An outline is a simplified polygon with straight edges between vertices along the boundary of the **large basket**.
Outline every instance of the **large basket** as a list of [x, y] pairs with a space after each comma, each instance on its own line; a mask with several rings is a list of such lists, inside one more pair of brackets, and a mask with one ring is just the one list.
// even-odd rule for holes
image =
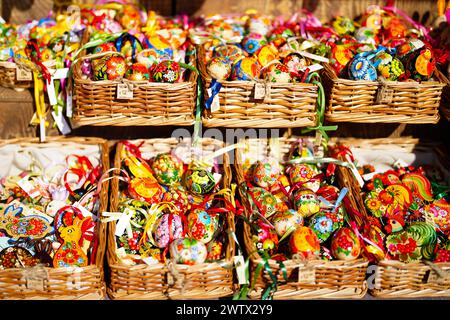
[[[406, 263], [390, 260], [382, 260], [377, 263], [374, 275], [368, 278], [369, 292], [374, 296], [384, 298], [409, 298], [450, 296], [450, 263], [440, 263], [422, 262]], [[350, 147], [357, 161], [361, 162], [357, 155], [375, 153], [377, 160], [367, 158], [363, 161], [374, 164], [378, 161], [391, 158], [393, 159], [399, 155], [403, 155], [403, 160], [409, 165], [438, 165], [445, 169], [450, 168], [448, 157], [441, 145], [420, 143], [418, 139], [406, 137], [402, 138], [380, 139], [355, 139], [349, 138], [337, 139], [333, 142], [338, 142]], [[338, 178], [345, 180], [349, 188], [349, 196], [356, 205], [360, 213], [364, 216], [368, 215], [359, 185], [351, 177], [352, 173], [349, 169], [337, 167]], [[450, 179], [450, 173], [446, 173], [447, 180]]]
[[[188, 80], [180, 83], [160, 83], [144, 81], [112, 81], [108, 80], [100, 81], [94, 81], [82, 78], [81, 65], [81, 58], [74, 67], [75, 102], [72, 119], [75, 126], [93, 125], [98, 126], [154, 126], [175, 125], [184, 126], [193, 124], [197, 92], [197, 73], [186, 69]], [[119, 84], [125, 84], [132, 85], [133, 99], [117, 99], [117, 88]], [[196, 58], [191, 54], [190, 61], [195, 68]], [[88, 37], [89, 32], [85, 32], [84, 43]], [[85, 56], [87, 51], [83, 51], [80, 55]]]
[[0, 62], [0, 86], [12, 88], [18, 91], [22, 91], [29, 88], [33, 87], [33, 80], [21, 81], [17, 80], [17, 64], [13, 62]]
[[325, 114], [326, 119], [331, 122], [389, 123], [407, 123], [411, 124], [434, 123], [439, 122], [439, 107], [444, 84], [444, 79], [441, 73], [437, 70], [435, 74], [438, 81], [414, 82], [404, 82], [386, 81], [382, 83], [375, 81], [358, 81], [339, 78], [329, 64], [325, 64], [324, 78], [327, 97], [327, 106]]
[[[234, 294], [233, 273], [232, 269], [235, 246], [232, 234], [235, 228], [234, 223], [234, 214], [230, 211], [227, 216], [228, 239], [226, 249], [226, 256], [223, 262], [205, 263], [191, 266], [168, 263], [167, 264], [159, 263], [151, 266], [143, 264], [132, 266], [123, 265], [119, 262], [116, 252], [117, 247], [115, 235], [116, 222], [108, 222], [108, 241], [107, 258], [110, 274], [108, 289], [108, 295], [113, 299], [153, 299], [157, 300], [170, 299], [210, 299], [228, 296]], [[188, 139], [181, 142], [174, 138], [146, 140], [141, 149], [142, 153], [150, 157], [156, 156], [158, 153], [169, 152], [182, 142], [187, 147], [191, 146]], [[111, 206], [110, 210], [114, 212], [118, 210], [119, 200], [119, 179], [112, 179]], [[228, 155], [223, 154], [223, 187], [229, 187], [231, 180], [231, 172]], [[213, 139], [202, 139], [203, 152], [208, 152], [223, 148], [223, 143]], [[123, 147], [122, 143], [118, 143], [115, 160], [115, 167], [119, 169], [122, 161], [121, 156]]]
[[[256, 82], [248, 81], [222, 81], [222, 86], [218, 95], [220, 106], [217, 111], [204, 110], [203, 115], [203, 124], [208, 127], [233, 127], [238, 128], [242, 127], [261, 128], [273, 127], [286, 128], [312, 126], [316, 124], [316, 110], [317, 86], [313, 84], [303, 83], [290, 83], [284, 84], [274, 83], [270, 83], [270, 90], [265, 89], [266, 95], [263, 99], [255, 99], [255, 88]], [[205, 59], [205, 50], [202, 46], [198, 46], [199, 57], [198, 58], [198, 66], [201, 75], [206, 99], [208, 98], [207, 91], [211, 83], [211, 79], [206, 70]]]
[[[103, 267], [106, 241], [106, 228], [102, 223], [98, 222], [95, 236], [98, 240], [98, 246], [94, 264], [79, 268], [62, 268], [40, 267], [17, 268], [0, 270], [0, 299], [34, 299], [71, 300], [78, 299], [88, 300], [103, 299], [106, 295]], [[99, 152], [99, 158], [104, 172], [109, 169], [109, 152], [106, 140], [94, 138], [78, 138], [48, 137], [46, 143], [39, 143], [39, 139], [25, 139], [27, 138], [0, 141], [0, 147], [11, 145], [17, 145], [21, 148], [31, 146], [38, 148], [43, 152], [49, 147], [55, 148], [69, 146], [82, 150], [89, 146], [98, 146]], [[108, 205], [108, 180], [102, 183], [99, 212], [105, 211]]]
[[[368, 261], [364, 258], [351, 261], [330, 261], [314, 260], [309, 262], [289, 260], [283, 262], [287, 272], [287, 282], [284, 276], [280, 266], [275, 260], [269, 259], [268, 263], [273, 273], [277, 278], [277, 290], [273, 296], [274, 299], [360, 299], [367, 293], [367, 287], [365, 279]], [[255, 161], [263, 159], [270, 149], [274, 151], [270, 155], [277, 156], [282, 160], [287, 160], [291, 143], [296, 140], [293, 138], [281, 138], [276, 142], [276, 146], [265, 143], [261, 143], [262, 139], [255, 139], [250, 143], [257, 144], [255, 155], [252, 151], [251, 159]], [[245, 222], [244, 227], [244, 243], [251, 262], [250, 278], [253, 282], [258, 265], [264, 265], [264, 260], [258, 253], [252, 238], [250, 226]], [[255, 299], [261, 298], [263, 291], [271, 281], [264, 267], [262, 273], [257, 277], [254, 286], [254, 290], [249, 293], [250, 298]], [[245, 182], [242, 164], [241, 150], [236, 150], [236, 159], [235, 163], [236, 175], [239, 185]], [[247, 217], [249, 215], [246, 195], [242, 194], [243, 189], [239, 188]]]

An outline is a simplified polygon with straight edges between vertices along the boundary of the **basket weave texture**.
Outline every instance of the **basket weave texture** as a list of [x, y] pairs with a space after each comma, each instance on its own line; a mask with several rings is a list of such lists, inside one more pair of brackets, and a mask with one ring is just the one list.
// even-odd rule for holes
[[17, 80], [17, 65], [12, 62], [2, 62], [0, 65], [0, 86], [11, 88], [19, 91], [33, 87], [33, 80], [27, 81], [21, 81]]

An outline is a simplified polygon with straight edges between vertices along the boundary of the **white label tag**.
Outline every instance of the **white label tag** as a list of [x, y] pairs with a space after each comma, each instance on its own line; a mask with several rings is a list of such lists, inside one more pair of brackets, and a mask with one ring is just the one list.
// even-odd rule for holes
[[38, 186], [36, 186], [31, 182], [29, 181], [27, 177], [25, 177], [17, 182], [17, 183], [21, 189], [22, 188], [31, 198], [35, 198], [39, 196], [40, 196], [41, 193], [40, 192]]
[[124, 234], [127, 226], [130, 222], [131, 216], [125, 213], [121, 216], [121, 217], [116, 225], [116, 228], [115, 235], [120, 237], [121, 236]]
[[47, 87], [47, 91], [49, 99], [49, 102], [52, 106], [57, 104], [57, 100], [55, 90], [54, 84], [54, 80], [52, 76], [50, 83], [49, 83], [45, 80], [46, 85]]
[[213, 176], [216, 184], [217, 184], [221, 181], [222, 175], [218, 173], [213, 173]]
[[67, 91], [66, 102], [66, 115], [68, 118], [72, 118], [73, 112], [73, 100], [72, 93], [71, 91]]
[[238, 279], [239, 284], [242, 285], [248, 284], [248, 280], [246, 278], [245, 271], [245, 266], [244, 257], [240, 255], [241, 256], [234, 256], [234, 263], [236, 268], [236, 272]]
[[68, 73], [69, 69], [70, 68], [63, 68], [59, 69], [56, 69], [52, 77], [54, 79], [58, 79], [58, 80], [67, 78]]
[[130, 85], [126, 84], [118, 84], [117, 89], [117, 99], [133, 99], [133, 88], [131, 84]]
[[306, 71], [304, 70], [309, 69], [309, 72], [313, 72], [323, 69], [323, 66], [319, 64], [315, 64], [311, 65], [301, 69], [301, 71]]
[[395, 168], [393, 169], [398, 169], [403, 167], [407, 167], [408, 165], [405, 161], [401, 159], [397, 159], [392, 166]]
[[32, 73], [29, 71], [25, 69], [20, 67], [21, 66], [17, 66], [16, 71], [16, 75], [17, 81], [31, 81], [32, 79]]
[[41, 119], [40, 122], [40, 142], [45, 142], [46, 140], [46, 132], [45, 123], [45, 119]]
[[152, 257], [145, 257], [147, 258], [143, 258], [142, 261], [148, 265], [151, 266], [159, 263], [159, 261]]
[[[211, 106], [211, 112], [215, 112], [219, 110], [220, 108], [219, 94], [217, 94], [213, 99]], [[207, 91], [210, 98], [212, 94], [212, 91], [209, 87], [209, 89], [207, 89]]]
[[71, 131], [71, 129], [68, 123], [64, 117], [63, 116], [62, 111], [59, 111], [58, 116], [53, 110], [51, 113], [54, 120], [58, 127], [58, 128], [63, 135], [66, 135], [70, 133]]
[[315, 269], [313, 268], [307, 268], [303, 269], [299, 269], [298, 276], [298, 283], [313, 284], [315, 283]]
[[321, 56], [309, 53], [305, 51], [297, 51], [297, 53], [305, 57], [318, 61], [322, 62], [329, 63], [329, 59]]
[[266, 88], [265, 84], [261, 83], [257, 83], [256, 82], [255, 87], [254, 99], [258, 99], [259, 100], [264, 98], [266, 94]]
[[89, 217], [93, 218], [97, 217], [95, 216], [88, 210], [78, 202], [76, 202], [72, 205], [76, 208], [79, 209], [84, 217]]

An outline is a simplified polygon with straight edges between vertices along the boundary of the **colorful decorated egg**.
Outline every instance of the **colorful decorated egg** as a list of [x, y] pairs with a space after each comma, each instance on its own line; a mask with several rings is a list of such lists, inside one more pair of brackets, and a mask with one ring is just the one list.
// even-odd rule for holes
[[214, 235], [218, 228], [219, 220], [217, 214], [208, 214], [205, 210], [199, 209], [195, 209], [190, 211], [187, 217], [188, 231], [189, 236], [198, 240], [206, 244], [212, 240]]
[[179, 158], [174, 155], [167, 153], [161, 153], [156, 156], [153, 161], [151, 165], [152, 170], [155, 176], [159, 183], [166, 185], [171, 185], [180, 181], [183, 174], [183, 163]]
[[406, 70], [410, 71], [411, 78], [421, 81], [425, 81], [429, 80], [435, 71], [436, 67], [436, 60], [432, 51], [430, 48], [426, 47], [426, 48], [413, 52], [407, 59], [405, 66]]
[[136, 81], [148, 81], [149, 79], [149, 73], [148, 68], [144, 65], [140, 63], [135, 63], [130, 66], [125, 74], [125, 78], [129, 80]]
[[290, 234], [292, 232], [298, 227], [303, 225], [303, 218], [297, 211], [292, 209], [289, 209], [283, 212], [279, 212], [272, 216], [271, 221], [274, 226], [278, 236], [282, 237], [286, 234]]
[[180, 66], [177, 62], [168, 60], [164, 60], [150, 69], [150, 76], [152, 81], [157, 82], [174, 83], [179, 79], [181, 72]]
[[289, 69], [284, 65], [280, 63], [276, 63], [271, 65], [267, 68], [265, 73], [267, 81], [275, 83], [287, 83], [292, 82], [292, 78]]
[[376, 35], [373, 29], [366, 27], [360, 27], [356, 32], [355, 37], [358, 43], [362, 43], [367, 44], [373, 46], [375, 46], [378, 41], [376, 37]]
[[321, 243], [325, 242], [331, 235], [334, 232], [343, 226], [344, 219], [342, 214], [338, 212], [323, 211], [316, 214], [311, 218], [308, 225], [316, 234], [318, 238]]
[[202, 263], [206, 260], [207, 256], [207, 249], [205, 245], [201, 242], [195, 239], [191, 238], [181, 238], [173, 241], [170, 245], [170, 250], [169, 248], [171, 258], [175, 260], [176, 263], [180, 264], [193, 265]]
[[263, 46], [258, 50], [256, 54], [259, 64], [263, 67], [267, 66], [270, 63], [278, 58], [278, 51], [276, 47], [272, 44], [268, 44]]
[[287, 67], [292, 77], [299, 77], [302, 75], [303, 71], [308, 65], [308, 64], [307, 60], [300, 55], [296, 53], [292, 53], [288, 55], [283, 59], [283, 64]]
[[289, 169], [289, 177], [292, 184], [303, 184], [300, 186], [310, 189], [315, 192], [320, 188], [320, 181], [317, 177], [320, 173], [317, 166], [309, 164], [293, 164]]
[[160, 202], [163, 192], [163, 190], [160, 184], [152, 178], [145, 177], [139, 178], [133, 178], [130, 182], [128, 186], [128, 192], [130, 196], [137, 200], [146, 202], [151, 203], [156, 203]]
[[215, 79], [220, 82], [226, 80], [230, 77], [232, 69], [231, 64], [229, 60], [221, 57], [214, 57], [208, 62], [207, 69], [208, 73], [211, 77], [211, 78]]
[[187, 211], [189, 206], [189, 201], [187, 192], [182, 185], [178, 184], [174, 184], [174, 185], [169, 186], [168, 190], [164, 193], [162, 198], [162, 202], [170, 202], [174, 204], [179, 210], [179, 211], [183, 213]]
[[[253, 204], [253, 210], [260, 211], [261, 214], [267, 218], [271, 216], [277, 212], [277, 201], [276, 197], [269, 192], [262, 188], [258, 187], [254, 187], [249, 189], [249, 198]], [[255, 201], [259, 204], [255, 204], [254, 202]]]
[[248, 29], [250, 33], [256, 33], [265, 36], [268, 34], [269, 30], [269, 22], [267, 19], [254, 17], [255, 18], [250, 18], [248, 22]]
[[336, 17], [332, 24], [333, 27], [337, 34], [342, 35], [350, 34], [354, 32], [355, 31], [355, 27], [353, 22], [350, 18], [341, 16], [337, 16], [339, 17]]
[[114, 42], [108, 42], [106, 43], [101, 44], [93, 49], [93, 54], [96, 54], [106, 52], [117, 52], [117, 50]]
[[320, 253], [320, 244], [319, 240], [313, 230], [309, 228], [304, 226], [300, 226], [291, 234], [290, 239], [290, 249], [292, 254], [300, 254], [307, 258], [312, 258], [317, 257]]
[[443, 199], [439, 199], [441, 200], [436, 200], [431, 204], [425, 207], [425, 211], [427, 212], [439, 229], [442, 232], [447, 235], [450, 235], [450, 205]]
[[149, 49], [153, 49], [161, 56], [168, 56], [172, 58], [173, 56], [173, 49], [171, 48], [171, 44], [165, 39], [161, 36], [157, 34], [154, 35], [149, 37], [147, 42], [147, 46]]
[[197, 168], [189, 168], [186, 172], [184, 182], [185, 182], [185, 186], [189, 192], [199, 195], [204, 195], [210, 193], [214, 188], [216, 184], [214, 177], [210, 172], [205, 169]]
[[413, 53], [424, 48], [425, 48], [425, 43], [419, 39], [415, 38], [413, 38], [403, 44], [396, 47], [396, 51], [397, 51], [396, 55], [401, 61], [404, 65], [405, 66], [408, 61], [409, 56]]
[[272, 164], [268, 162], [257, 161], [253, 168], [253, 179], [254, 183], [260, 187], [265, 188], [269, 188], [277, 182], [277, 179], [280, 174], [280, 169], [276, 164]]
[[257, 231], [255, 235], [253, 235], [253, 240], [255, 244], [258, 251], [266, 251], [270, 255], [277, 249], [278, 245], [278, 238], [277, 234], [273, 228], [266, 224], [261, 221], [259, 221], [256, 229]]
[[354, 54], [352, 50], [348, 45], [344, 44], [338, 44], [336, 45], [332, 44], [331, 53], [331, 57], [330, 62], [338, 76], [342, 76], [344, 70], [347, 65], [351, 60], [353, 58]]
[[121, 79], [125, 75], [126, 71], [126, 63], [124, 58], [120, 56], [108, 55], [107, 56], [92, 60], [93, 72], [95, 80], [114, 80]]
[[256, 59], [247, 57], [246, 57], [239, 60], [233, 65], [231, 77], [232, 80], [236, 80], [249, 81], [260, 78], [261, 67]]
[[387, 80], [391, 81], [395, 81], [401, 76], [405, 73], [404, 67], [402, 63], [399, 59], [393, 57], [389, 54], [383, 51], [378, 54], [374, 59], [374, 66], [376, 66], [378, 71], [380, 75]]
[[142, 64], [146, 66], [149, 69], [152, 65], [157, 64], [163, 60], [169, 60], [172, 58], [168, 55], [166, 55], [162, 56], [153, 49], [144, 49], [137, 54], [136, 57], [137, 62]]
[[179, 215], [171, 214], [164, 214], [154, 225], [152, 232], [154, 241], [156, 246], [160, 248], [164, 248], [168, 246], [172, 240], [178, 239], [183, 236], [183, 223], [181, 218]]
[[370, 60], [368, 60], [365, 56], [361, 54], [357, 54], [350, 63], [348, 68], [349, 78], [353, 80], [357, 80], [374, 81], [377, 79], [377, 73], [376, 69], [373, 65]]
[[340, 229], [333, 235], [331, 243], [331, 251], [334, 258], [341, 260], [354, 260], [358, 258], [361, 252], [361, 244], [358, 238], [351, 228], [345, 227]]
[[222, 255], [223, 248], [223, 244], [222, 242], [217, 240], [212, 240], [207, 246], [207, 252], [208, 252], [206, 260], [211, 261], [213, 261], [220, 260]]
[[315, 193], [311, 189], [303, 188], [298, 190], [294, 191], [293, 195], [294, 205], [297, 211], [301, 216], [305, 218], [310, 216], [320, 211], [320, 202]]
[[214, 53], [214, 57], [222, 58], [227, 60], [232, 63], [236, 62], [239, 59], [244, 57], [244, 53], [242, 49], [235, 45], [229, 44], [223, 44], [225, 45], [220, 45], [215, 48]]
[[263, 35], [256, 33], [251, 33], [244, 37], [243, 42], [242, 40], [242, 45], [245, 51], [251, 55], [252, 55], [263, 46], [267, 44], [267, 40], [266, 39]]

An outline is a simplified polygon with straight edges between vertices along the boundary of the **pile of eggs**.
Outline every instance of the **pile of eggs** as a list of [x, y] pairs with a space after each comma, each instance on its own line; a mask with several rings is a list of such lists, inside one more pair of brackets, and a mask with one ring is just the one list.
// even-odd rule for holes
[[[134, 212], [132, 219], [133, 235], [130, 239], [127, 234], [117, 237], [119, 248], [124, 248], [127, 255], [134, 256], [134, 262], [139, 261], [139, 257], [151, 256], [155, 261], [165, 262], [167, 252], [176, 263], [192, 265], [221, 259], [223, 255], [225, 242], [222, 228], [224, 220], [220, 213], [213, 211], [220, 204], [213, 195], [219, 188], [221, 176], [214, 167], [208, 168], [185, 165], [175, 153], [161, 153], [152, 158], [145, 160], [129, 154], [124, 157], [122, 168], [128, 172], [131, 178], [126, 187], [122, 189], [122, 198], [120, 211], [130, 210]], [[164, 209], [156, 213], [150, 209], [156, 205], [164, 205]]]
[[[258, 251], [268, 255], [274, 259], [280, 260], [291, 259], [295, 254], [307, 259], [325, 259], [354, 260], [360, 256], [362, 243], [350, 227], [345, 226], [345, 208], [340, 204], [336, 203], [340, 190], [334, 186], [325, 178], [319, 165], [302, 163], [295, 163], [282, 165], [275, 159], [268, 159], [251, 164], [247, 163], [244, 168], [245, 175], [248, 186], [248, 201], [252, 206], [246, 210], [251, 213], [252, 240]], [[290, 159], [297, 159], [312, 156], [312, 151], [305, 145], [301, 143], [292, 150], [300, 151], [291, 153]]]

